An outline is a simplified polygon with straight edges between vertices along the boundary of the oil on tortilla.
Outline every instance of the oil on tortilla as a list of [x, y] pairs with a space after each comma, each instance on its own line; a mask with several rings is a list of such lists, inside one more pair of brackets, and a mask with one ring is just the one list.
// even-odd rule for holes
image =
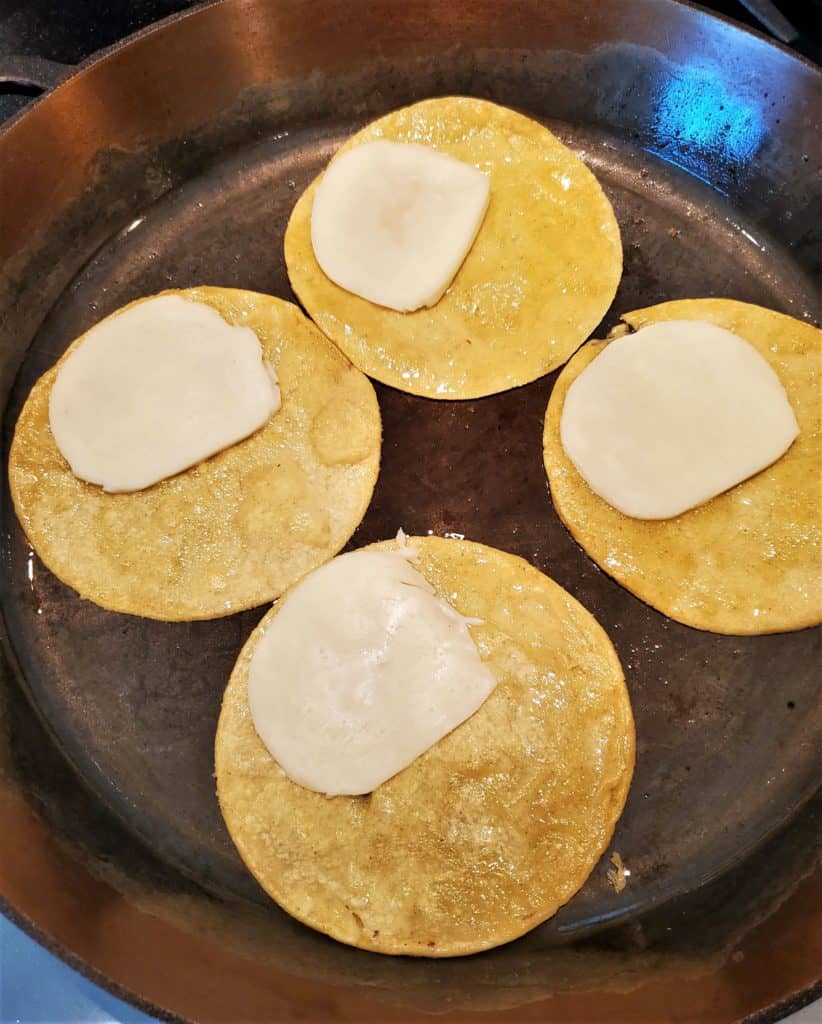
[[266, 359], [277, 369], [283, 406], [259, 432], [182, 473], [140, 492], [111, 494], [74, 476], [55, 444], [49, 428], [48, 397], [59, 363], [37, 381], [19, 417], [10, 453], [9, 476], [14, 506], [28, 539], [46, 566], [73, 589], [106, 609], [163, 620], [209, 619], [271, 601], [292, 583], [339, 551], [359, 524], [370, 500], [380, 465], [381, 423], [374, 388], [293, 304], [269, 296], [234, 289], [194, 288], [176, 294], [213, 306], [227, 322], [252, 328], [258, 334]]
[[433, 307], [406, 314], [383, 308], [342, 289], [325, 276], [315, 258], [310, 237], [311, 209], [318, 178], [297, 201], [285, 234], [285, 258], [292, 287], [312, 319], [365, 374], [412, 394], [443, 399], [473, 398], [503, 391], [532, 381], [564, 363], [598, 325], [614, 297], [623, 268], [619, 228], [610, 203], [593, 174], [577, 156], [541, 124], [514, 111], [483, 100], [460, 97], [430, 99], [393, 112], [366, 126], [339, 150], [380, 139], [429, 145], [491, 174], [491, 203], [473, 246], [445, 295]]
[[225, 822], [244, 861], [268, 894], [298, 920], [343, 942], [376, 952], [438, 957], [473, 953], [512, 940], [548, 918], [582, 886], [609, 842], [626, 799], [634, 762], [634, 726], [628, 694], [615, 650], [602, 628], [567, 592], [522, 559], [480, 544], [425, 536], [407, 541], [420, 555], [414, 565], [461, 614], [484, 621], [471, 629], [481, 655], [498, 678], [497, 688], [473, 716], [368, 796], [330, 798], [297, 785], [286, 775], [257, 736], [248, 710], [247, 672], [255, 644], [278, 607], [272, 609], [245, 645], [226, 690], [216, 737], [216, 786]]

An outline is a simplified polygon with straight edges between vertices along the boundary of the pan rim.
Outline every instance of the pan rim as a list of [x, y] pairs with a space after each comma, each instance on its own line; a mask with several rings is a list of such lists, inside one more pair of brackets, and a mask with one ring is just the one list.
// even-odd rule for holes
[[[61, 959], [104, 988], [121, 998], [126, 998], [135, 1005], [163, 1019], [187, 1024], [188, 1019], [164, 1010], [118, 984], [64, 946], [51, 938], [46, 931], [15, 908], [0, 893], [0, 910], [25, 931]], [[230, 4], [233, 0], [208, 0], [200, 5], [168, 16], [91, 55], [79, 64], [57, 88], [38, 97], [0, 127], [1, 142], [33, 109], [70, 82], [121, 50], [142, 39], [164, 31], [173, 23], [198, 16], [214, 7]], [[707, 10], [701, 5], [684, 0], [662, 0], [669, 4], [690, 9], [764, 42], [813, 72], [817, 80], [822, 81], [822, 70], [809, 60], [759, 31], [740, 24], [727, 17]], [[815, 793], [817, 786], [811, 785], [799, 804], [783, 817], [777, 825], [763, 833], [756, 845], [762, 843], [788, 820]], [[776, 1014], [780, 1007], [792, 1004], [794, 996], [763, 1011], [767, 1014]], [[757, 1013], [756, 1023], [780, 1019], [780, 1015], [760, 1017]], [[701, 881], [700, 887], [729, 868], [727, 864], [723, 869]], [[9, 651], [10, 639], [7, 633], [3, 638], [3, 646]], [[751, 852], [749, 846], [736, 862], [740, 862]], [[19, 670], [11, 657], [12, 669], [19, 678]]]
[[[245, 0], [203, 0], [190, 7], [162, 18], [91, 54], [75, 65], [68, 65], [71, 69], [64, 79], [55, 87], [35, 97], [19, 111], [12, 115], [0, 125], [0, 143], [32, 111], [79, 77], [105, 61], [118, 52], [179, 22], [205, 14], [209, 10], [225, 4], [241, 3]], [[778, 40], [755, 28], [736, 21], [728, 16], [711, 10], [693, 0], [649, 0], [649, 2], [660, 3], [693, 11], [707, 19], [714, 20], [773, 49], [813, 74], [822, 83], [822, 68], [804, 55], [796, 52]]]

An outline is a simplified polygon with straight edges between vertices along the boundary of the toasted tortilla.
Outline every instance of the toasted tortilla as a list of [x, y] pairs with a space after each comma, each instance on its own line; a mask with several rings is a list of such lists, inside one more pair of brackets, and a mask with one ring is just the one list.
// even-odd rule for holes
[[405, 314], [382, 308], [342, 289], [327, 278], [314, 257], [310, 234], [312, 202], [319, 178], [299, 197], [285, 234], [285, 258], [292, 287], [311, 317], [357, 366], [371, 377], [410, 393], [438, 399], [470, 398], [503, 391], [533, 380], [564, 363], [598, 325], [614, 297], [623, 270], [619, 227], [609, 202], [593, 174], [576, 155], [541, 124], [514, 111], [483, 100], [460, 97], [430, 99], [389, 114], [367, 126], [347, 141], [339, 152], [376, 139], [429, 145], [491, 174], [491, 202], [475, 242], [446, 294], [431, 308]]
[[293, 304], [268, 296], [234, 289], [194, 288], [176, 294], [213, 306], [229, 323], [252, 327], [279, 379], [283, 406], [259, 432], [186, 471], [137, 493], [111, 494], [74, 476], [55, 444], [49, 428], [48, 397], [60, 362], [37, 381], [19, 417], [10, 453], [9, 478], [15, 510], [29, 540], [46, 567], [81, 595], [107, 609], [161, 620], [191, 620], [218, 617], [270, 601], [307, 572], [329, 559], [346, 543], [367, 509], [379, 469], [381, 424], [374, 388]]
[[291, 781], [258, 738], [248, 710], [247, 672], [255, 646], [278, 607], [268, 613], [245, 645], [226, 689], [216, 737], [217, 790], [226, 825], [244, 861], [268, 894], [298, 920], [345, 943], [383, 953], [441, 957], [473, 953], [512, 940], [548, 918], [582, 886], [608, 844], [624, 804], [633, 770], [635, 745], [631, 706], [617, 655], [603, 629], [567, 592], [522, 559], [479, 544], [424, 536], [408, 540], [419, 553], [415, 566], [460, 613], [484, 620], [471, 630], [481, 655], [498, 678], [497, 687], [476, 713], [407, 767], [367, 796], [329, 798]]
[[547, 409], [544, 434], [544, 459], [554, 507], [576, 540], [603, 570], [642, 600], [673, 619], [696, 628], [724, 634], [761, 634], [801, 629], [822, 621], [822, 432], [820, 428], [820, 371], [822, 367], [822, 332], [808, 324], [771, 310], [728, 299], [696, 299], [670, 302], [626, 314], [623, 319], [633, 329], [668, 320], [703, 320], [728, 329], [752, 344], [777, 373], [796, 416], [801, 432], [787, 452], [773, 465], [708, 502], [673, 519], [658, 521], [638, 520], [622, 514], [593, 492], [567, 457], [560, 442], [559, 425], [565, 396], [572, 382], [609, 342], [591, 341], [574, 356], [557, 379]]

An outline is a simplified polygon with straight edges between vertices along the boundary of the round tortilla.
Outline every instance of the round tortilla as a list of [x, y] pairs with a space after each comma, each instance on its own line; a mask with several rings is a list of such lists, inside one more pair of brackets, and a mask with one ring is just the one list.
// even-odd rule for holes
[[612, 208], [596, 179], [579, 158], [542, 125], [518, 113], [483, 100], [451, 97], [427, 100], [384, 116], [350, 138], [339, 152], [376, 139], [424, 143], [491, 174], [490, 206], [473, 246], [447, 292], [434, 307], [406, 314], [383, 308], [342, 289], [325, 276], [314, 256], [309, 231], [316, 180], [297, 201], [285, 234], [285, 258], [292, 287], [311, 317], [357, 366], [370, 376], [409, 393], [440, 399], [474, 398], [528, 383], [564, 363], [598, 325], [614, 297], [623, 270], [620, 231]]
[[415, 566], [460, 613], [484, 620], [471, 632], [499, 685], [473, 716], [369, 796], [329, 798], [290, 781], [259, 739], [248, 711], [247, 672], [255, 646], [278, 607], [264, 618], [243, 649], [226, 690], [216, 737], [217, 792], [226, 824], [243, 860], [269, 895], [298, 920], [345, 943], [377, 952], [439, 957], [473, 953], [512, 940], [548, 918], [580, 889], [606, 848], [625, 802], [634, 764], [635, 739], [631, 707], [618, 658], [604, 630], [566, 591], [521, 559], [477, 543], [428, 537], [408, 541], [420, 554]]
[[370, 501], [379, 468], [382, 425], [372, 384], [290, 303], [268, 296], [234, 289], [196, 288], [175, 293], [213, 306], [228, 323], [252, 327], [279, 379], [282, 407], [259, 432], [182, 473], [139, 492], [110, 494], [75, 477], [57, 448], [49, 428], [48, 400], [59, 362], [33, 388], [18, 420], [9, 458], [9, 479], [15, 508], [26, 535], [47, 568], [81, 595], [110, 610], [170, 621], [214, 618], [270, 601], [307, 572], [325, 562], [342, 548], [358, 525]]
[[822, 564], [820, 560], [822, 453], [819, 398], [822, 332], [810, 325], [773, 311], [729, 299], [695, 299], [669, 302], [627, 314], [623, 319], [633, 329], [669, 320], [703, 320], [728, 329], [752, 344], [774, 369], [785, 389], [801, 431], [788, 452], [770, 467], [697, 508], [670, 520], [650, 521], [626, 517], [592, 491], [565, 454], [558, 428], [569, 385], [609, 342], [592, 342], [579, 351], [559, 375], [548, 403], [544, 435], [544, 459], [554, 506], [575, 539], [601, 568], [638, 597], [671, 618], [698, 629], [727, 634], [760, 634], [801, 629], [822, 621]]

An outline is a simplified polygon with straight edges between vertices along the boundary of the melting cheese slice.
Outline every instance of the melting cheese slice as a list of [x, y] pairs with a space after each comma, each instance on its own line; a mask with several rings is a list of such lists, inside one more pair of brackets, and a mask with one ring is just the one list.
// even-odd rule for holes
[[426, 579], [408, 563], [409, 551], [374, 551], [365, 549], [339, 556], [301, 581], [285, 598], [255, 649], [249, 667], [249, 703], [254, 727], [270, 752], [290, 778], [307, 788], [329, 795], [369, 793], [412, 762], [480, 708], [497, 683], [493, 675], [483, 663], [463, 617], [435, 594]]
[[99, 323], [83, 336], [60, 366], [49, 399], [50, 427], [56, 443], [75, 475], [110, 492], [138, 491], [178, 473], [259, 430], [281, 404], [273, 370], [264, 363], [259, 339], [250, 328], [230, 326], [212, 307], [173, 295], [161, 295], [139, 302]]
[[311, 239], [316, 259], [325, 274], [339, 286], [376, 304], [402, 312], [436, 304], [450, 284], [474, 242], [489, 203], [489, 178], [477, 169], [427, 146], [380, 141], [351, 148], [332, 161], [316, 189], [311, 216]]
[[628, 516], [645, 519], [668, 519], [696, 507], [769, 466], [788, 449], [800, 430], [777, 374], [751, 344], [727, 330], [706, 322], [671, 321], [652, 325], [609, 343], [568, 388], [559, 431], [563, 448], [589, 486], [608, 503]]

